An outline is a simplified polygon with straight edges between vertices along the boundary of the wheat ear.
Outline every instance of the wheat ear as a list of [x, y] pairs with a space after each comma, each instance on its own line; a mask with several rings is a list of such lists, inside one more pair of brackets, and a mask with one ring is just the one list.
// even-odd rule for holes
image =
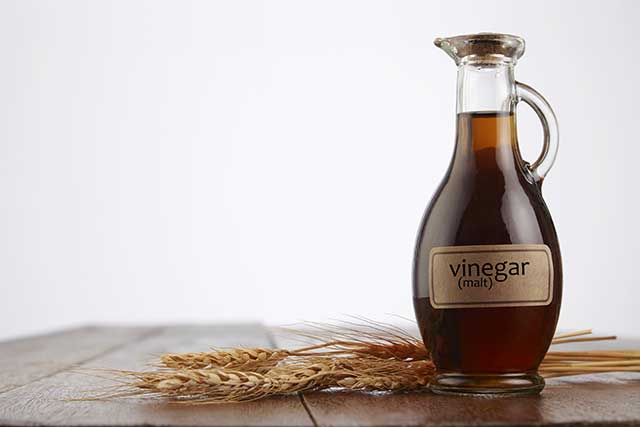
[[159, 365], [171, 369], [198, 369], [221, 368], [232, 370], [245, 371], [249, 371], [259, 373], [265, 373], [279, 362], [289, 356], [290, 352], [286, 350], [276, 350], [260, 348], [245, 349], [240, 348], [226, 351], [196, 352], [190, 353], [170, 353], [161, 355]]

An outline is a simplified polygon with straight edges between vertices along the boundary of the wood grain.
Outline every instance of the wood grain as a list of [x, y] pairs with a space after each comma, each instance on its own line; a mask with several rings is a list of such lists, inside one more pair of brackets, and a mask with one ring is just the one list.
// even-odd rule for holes
[[[416, 393], [398, 393], [315, 392], [303, 394], [303, 403], [318, 426], [338, 427], [357, 426], [381, 427], [386, 426], [493, 426], [501, 425], [516, 426], [589, 426], [640, 426], [640, 373], [613, 373], [552, 379], [540, 396], [497, 398], [439, 396], [428, 392]], [[618, 340], [593, 343], [574, 343], [554, 346], [553, 350], [564, 351], [599, 349], [615, 350], [624, 349], [640, 349], [640, 341]], [[299, 346], [298, 342], [276, 335], [277, 345], [288, 348]]]
[[[157, 401], [135, 398], [104, 401], [68, 401], [64, 399], [81, 397], [88, 391], [94, 391], [113, 383], [106, 380], [72, 372], [60, 372], [0, 395], [0, 424], [13, 426], [32, 425], [63, 426], [281, 426], [313, 426], [312, 422], [297, 395], [241, 404], [196, 406], [173, 405]], [[220, 325], [216, 326], [177, 326], [167, 327], [82, 365], [86, 367], [123, 369], [142, 369], [154, 354], [169, 352], [203, 351], [215, 346], [270, 346], [270, 341], [263, 327], [259, 325]]]
[[541, 396], [509, 398], [467, 398], [435, 395], [430, 393], [380, 394], [358, 393], [311, 393], [304, 396], [306, 404], [319, 426], [477, 426], [511, 425], [528, 426], [553, 425], [640, 425], [640, 386], [630, 383], [613, 385], [594, 382], [578, 386], [548, 386]]
[[[465, 398], [433, 395], [427, 392], [415, 393], [380, 393], [318, 392], [239, 404], [196, 406], [173, 405], [157, 400], [134, 398], [103, 401], [67, 401], [111, 384], [108, 380], [81, 374], [69, 369], [79, 364], [83, 367], [126, 369], [142, 369], [152, 356], [164, 352], [202, 351], [213, 347], [297, 346], [301, 343], [282, 337], [276, 342], [262, 325], [174, 326], [151, 328], [87, 328], [0, 344], [0, 391], [0, 425], [11, 426], [265, 426], [341, 427], [356, 426], [384, 427], [419, 426], [640, 426], [640, 374], [619, 373], [594, 375], [550, 380], [542, 395], [516, 398]], [[640, 348], [639, 342], [621, 340], [616, 342], [583, 343], [557, 346], [555, 350]]]
[[84, 327], [58, 333], [4, 342], [0, 343], [0, 394], [24, 385], [35, 380], [49, 376], [68, 369], [75, 365], [88, 361], [96, 357], [142, 337], [152, 332], [152, 328], [118, 327], [99, 328], [95, 327]]

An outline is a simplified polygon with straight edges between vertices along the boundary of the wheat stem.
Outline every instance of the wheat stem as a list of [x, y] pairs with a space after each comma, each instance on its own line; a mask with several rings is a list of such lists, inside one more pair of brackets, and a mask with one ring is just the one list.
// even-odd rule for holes
[[[424, 388], [435, 372], [435, 368], [422, 341], [398, 328], [360, 318], [364, 325], [349, 322], [343, 327], [311, 323], [311, 331], [293, 331], [296, 335], [313, 339], [318, 343], [291, 350], [255, 348], [246, 348], [194, 353], [174, 353], [161, 355], [157, 370], [144, 372], [116, 371], [116, 376], [126, 381], [109, 398], [135, 395], [158, 396], [182, 403], [215, 403], [253, 400], [269, 396], [338, 387], [353, 390], [415, 390]], [[593, 350], [589, 351], [549, 351], [538, 371], [546, 378], [609, 372], [640, 372], [640, 350]], [[591, 337], [591, 329], [555, 335], [551, 345], [616, 339], [614, 336]]]

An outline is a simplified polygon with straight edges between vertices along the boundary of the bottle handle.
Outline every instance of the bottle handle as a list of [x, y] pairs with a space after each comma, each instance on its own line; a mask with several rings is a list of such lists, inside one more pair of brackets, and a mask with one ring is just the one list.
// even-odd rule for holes
[[541, 94], [531, 87], [520, 82], [516, 82], [516, 102], [523, 101], [531, 107], [535, 111], [542, 123], [544, 136], [542, 151], [536, 161], [531, 164], [525, 161], [525, 165], [537, 181], [542, 181], [548, 173], [554, 163], [556, 157], [559, 144], [559, 135], [557, 119], [551, 107]]

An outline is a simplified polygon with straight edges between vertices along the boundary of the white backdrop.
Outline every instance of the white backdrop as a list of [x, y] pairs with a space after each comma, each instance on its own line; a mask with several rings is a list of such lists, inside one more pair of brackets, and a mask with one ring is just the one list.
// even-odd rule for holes
[[[555, 108], [561, 127], [560, 156], [543, 189], [559, 233], [564, 258], [565, 290], [560, 326], [639, 336], [637, 259], [640, 237], [637, 163], [640, 159], [636, 110], [640, 92], [640, 3], [631, 1], [506, 2], [502, 1], [271, 1], [267, 2], [19, 1], [0, 1], [0, 338], [87, 323], [213, 322], [261, 320], [275, 324], [356, 314], [382, 319], [386, 312], [412, 317], [410, 277], [414, 239], [423, 210], [448, 165], [453, 147], [455, 108], [455, 66], [432, 42], [435, 37], [482, 31], [508, 32], [524, 36], [529, 46], [516, 71], [516, 77], [540, 90]], [[520, 108], [520, 137], [527, 157], [534, 158], [540, 145], [541, 131], [533, 112]]]

